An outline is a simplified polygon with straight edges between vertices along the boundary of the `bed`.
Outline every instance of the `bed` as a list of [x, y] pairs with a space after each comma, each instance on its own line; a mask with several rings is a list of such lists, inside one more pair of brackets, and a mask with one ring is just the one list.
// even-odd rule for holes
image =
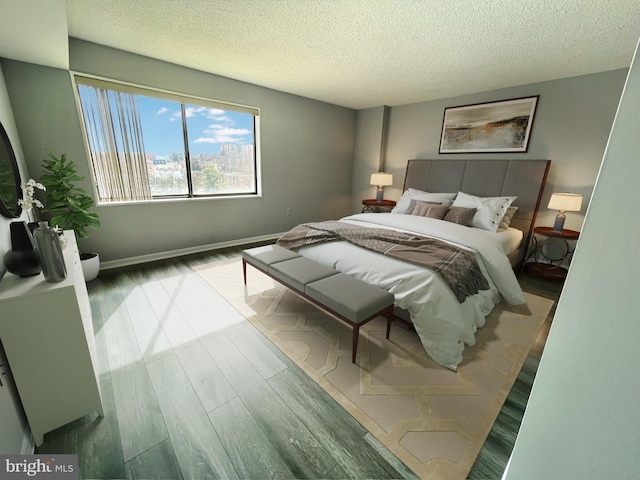
[[[395, 316], [411, 322], [429, 356], [443, 366], [455, 370], [462, 360], [464, 347], [475, 343], [475, 331], [484, 325], [486, 316], [501, 299], [515, 305], [526, 303], [514, 272], [524, 260], [550, 164], [549, 160], [408, 160], [403, 193], [395, 209], [389, 213], [362, 213], [342, 218], [338, 223], [373, 232], [388, 231], [433, 239], [472, 254], [489, 286], [461, 298], [443, 279], [443, 275], [413, 263], [378, 253], [348, 241], [330, 241], [310, 244], [297, 249], [298, 253], [320, 263], [380, 287], [395, 294]], [[463, 213], [470, 219], [456, 223], [455, 219], [439, 217], [439, 212]], [[509, 207], [510, 221], [497, 226]], [[502, 213], [494, 221], [488, 213], [494, 214], [499, 203]], [[419, 206], [428, 215], [416, 214]]]

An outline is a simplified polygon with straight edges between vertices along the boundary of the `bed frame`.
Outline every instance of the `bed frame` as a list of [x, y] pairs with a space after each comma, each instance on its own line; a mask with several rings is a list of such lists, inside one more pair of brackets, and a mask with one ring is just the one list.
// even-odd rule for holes
[[460, 191], [477, 196], [518, 196], [512, 205], [519, 207], [511, 222], [511, 226], [523, 231], [523, 239], [519, 248], [509, 256], [513, 268], [517, 269], [523, 264], [534, 226], [551, 160], [426, 160], [416, 159], [408, 161], [403, 190], [412, 188], [435, 193], [454, 192]]

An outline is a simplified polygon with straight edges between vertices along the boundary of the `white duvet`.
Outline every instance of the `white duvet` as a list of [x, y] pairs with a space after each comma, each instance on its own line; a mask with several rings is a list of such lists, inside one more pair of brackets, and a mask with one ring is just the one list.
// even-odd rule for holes
[[461, 361], [464, 345], [474, 345], [476, 329], [484, 325], [485, 317], [502, 297], [510, 304], [522, 304], [526, 301], [504, 250], [504, 242], [498, 241], [499, 234], [424, 217], [391, 213], [365, 213], [346, 217], [340, 220], [358, 225], [412, 232], [441, 239], [474, 251], [483, 272], [489, 282], [490, 288], [467, 298], [463, 303], [459, 303], [452, 292], [435, 272], [403, 261], [390, 258], [343, 241], [318, 244], [302, 248], [299, 253], [311, 259], [380, 287], [394, 294], [396, 306], [407, 310], [426, 351], [437, 363], [454, 370]]

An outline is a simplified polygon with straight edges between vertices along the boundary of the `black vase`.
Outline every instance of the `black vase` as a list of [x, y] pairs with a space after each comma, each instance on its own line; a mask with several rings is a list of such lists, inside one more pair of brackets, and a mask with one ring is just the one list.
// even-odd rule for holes
[[3, 263], [8, 271], [16, 275], [23, 277], [31, 276], [39, 274], [42, 270], [39, 256], [35, 246], [34, 239], [25, 221], [20, 222], [11, 222], [10, 227], [12, 249], [6, 252], [3, 259]]

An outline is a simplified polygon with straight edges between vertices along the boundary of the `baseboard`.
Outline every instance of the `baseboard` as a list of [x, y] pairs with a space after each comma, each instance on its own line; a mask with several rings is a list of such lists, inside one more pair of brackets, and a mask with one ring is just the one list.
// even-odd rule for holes
[[213, 250], [257, 243], [266, 241], [275, 240], [281, 236], [284, 232], [266, 235], [241, 239], [230, 241], [217, 243], [167, 251], [115, 260], [109, 261], [101, 262], [100, 266], [100, 270], [105, 270], [144, 263], [161, 260]]

